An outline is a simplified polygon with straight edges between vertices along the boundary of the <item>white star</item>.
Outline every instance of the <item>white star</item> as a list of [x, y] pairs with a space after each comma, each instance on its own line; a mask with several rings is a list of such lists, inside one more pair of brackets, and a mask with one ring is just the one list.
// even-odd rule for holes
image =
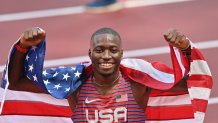
[[29, 60], [29, 56], [27, 55], [25, 60], [28, 61]]
[[67, 78], [71, 77], [67, 75], [69, 74], [67, 73], [62, 75], [64, 76], [63, 79], [66, 79], [67, 82]]
[[78, 72], [78, 69], [76, 73], [74, 73], [75, 75], [75, 77], [79, 77], [81, 73]]
[[35, 82], [36, 80], [37, 82], [37, 78], [36, 75], [33, 76]]
[[65, 88], [65, 92], [69, 92], [70, 90], [70, 86], [69, 88]]
[[58, 72], [57, 72], [52, 76], [54, 77], [58, 75]]
[[76, 70], [76, 68], [75, 67], [71, 67], [72, 70]]
[[49, 90], [48, 91], [49, 93], [53, 93]]
[[48, 74], [45, 69], [43, 72], [44, 77], [45, 76]]
[[49, 79], [46, 80], [43, 80], [44, 83], [47, 87], [47, 84], [51, 83], [47, 80]]
[[29, 65], [29, 70], [27, 70], [32, 72], [33, 68], [33, 64], [31, 65]]
[[63, 86], [60, 86], [60, 83], [56, 85], [53, 87], [57, 89], [57, 90], [61, 87]]

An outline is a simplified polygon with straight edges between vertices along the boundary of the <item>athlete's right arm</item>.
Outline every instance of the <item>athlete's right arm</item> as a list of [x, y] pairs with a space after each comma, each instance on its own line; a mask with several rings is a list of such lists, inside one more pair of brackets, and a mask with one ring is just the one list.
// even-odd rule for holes
[[22, 49], [26, 49], [28, 50], [31, 46], [35, 46], [42, 42], [45, 37], [45, 31], [40, 28], [36, 27], [28, 29], [25, 31], [24, 31], [19, 40], [18, 44], [21, 50], [16, 50], [11, 57], [10, 60], [8, 72], [9, 82], [9, 89], [21, 91], [27, 91], [40, 93], [44, 93], [44, 91], [35, 84], [29, 79], [25, 76], [24, 71], [24, 62], [26, 57], [26, 53], [22, 51]]

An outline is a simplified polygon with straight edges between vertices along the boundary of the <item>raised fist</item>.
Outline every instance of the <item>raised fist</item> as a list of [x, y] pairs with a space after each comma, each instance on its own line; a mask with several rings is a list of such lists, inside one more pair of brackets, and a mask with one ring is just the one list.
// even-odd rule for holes
[[178, 29], [170, 28], [172, 29], [168, 29], [164, 34], [164, 37], [166, 41], [170, 43], [172, 45], [180, 49], [181, 50], [185, 50], [189, 48], [190, 44], [190, 42], [185, 35], [178, 31], [176, 30]]
[[29, 29], [28, 29], [25, 31], [23, 33], [20, 38], [20, 43], [22, 46], [22, 47], [26, 48], [30, 48], [31, 46], [35, 46], [42, 42], [45, 37], [45, 31], [42, 29], [38, 27], [34, 27]]

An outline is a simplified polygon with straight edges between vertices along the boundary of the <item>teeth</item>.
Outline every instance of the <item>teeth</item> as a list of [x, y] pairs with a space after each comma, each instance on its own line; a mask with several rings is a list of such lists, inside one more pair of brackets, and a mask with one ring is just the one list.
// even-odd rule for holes
[[111, 67], [113, 65], [110, 63], [101, 63], [101, 66], [106, 67]]

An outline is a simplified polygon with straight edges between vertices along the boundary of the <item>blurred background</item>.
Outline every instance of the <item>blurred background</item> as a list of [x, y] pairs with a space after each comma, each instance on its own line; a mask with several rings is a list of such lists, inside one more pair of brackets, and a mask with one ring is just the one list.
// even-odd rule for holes
[[[214, 123], [218, 122], [216, 112], [218, 109], [218, 84], [215, 82], [218, 81], [218, 73], [216, 65], [218, 61], [217, 55], [218, 51], [218, 0], [118, 0], [118, 2], [122, 4], [122, 8], [115, 11], [93, 11], [84, 6], [88, 3], [92, 2], [92, 0], [6, 0], [0, 0], [0, 73], [2, 73], [4, 65], [6, 62], [11, 45], [16, 41], [25, 29], [32, 27], [42, 27], [46, 32], [47, 36], [46, 67], [50, 67], [72, 65], [82, 61], [88, 60], [87, 56], [88, 52], [90, 38], [93, 32], [102, 27], [109, 27], [113, 28], [119, 32], [122, 39], [126, 57], [138, 57], [147, 59], [149, 61], [161, 61], [171, 66], [171, 63], [168, 51], [163, 49], [167, 46], [162, 34], [169, 28], [176, 28], [182, 32], [199, 47], [205, 56], [211, 69], [214, 81], [214, 86], [212, 90], [211, 97], [206, 115], [205, 123]], [[143, 49], [143, 52], [139, 51]]]

